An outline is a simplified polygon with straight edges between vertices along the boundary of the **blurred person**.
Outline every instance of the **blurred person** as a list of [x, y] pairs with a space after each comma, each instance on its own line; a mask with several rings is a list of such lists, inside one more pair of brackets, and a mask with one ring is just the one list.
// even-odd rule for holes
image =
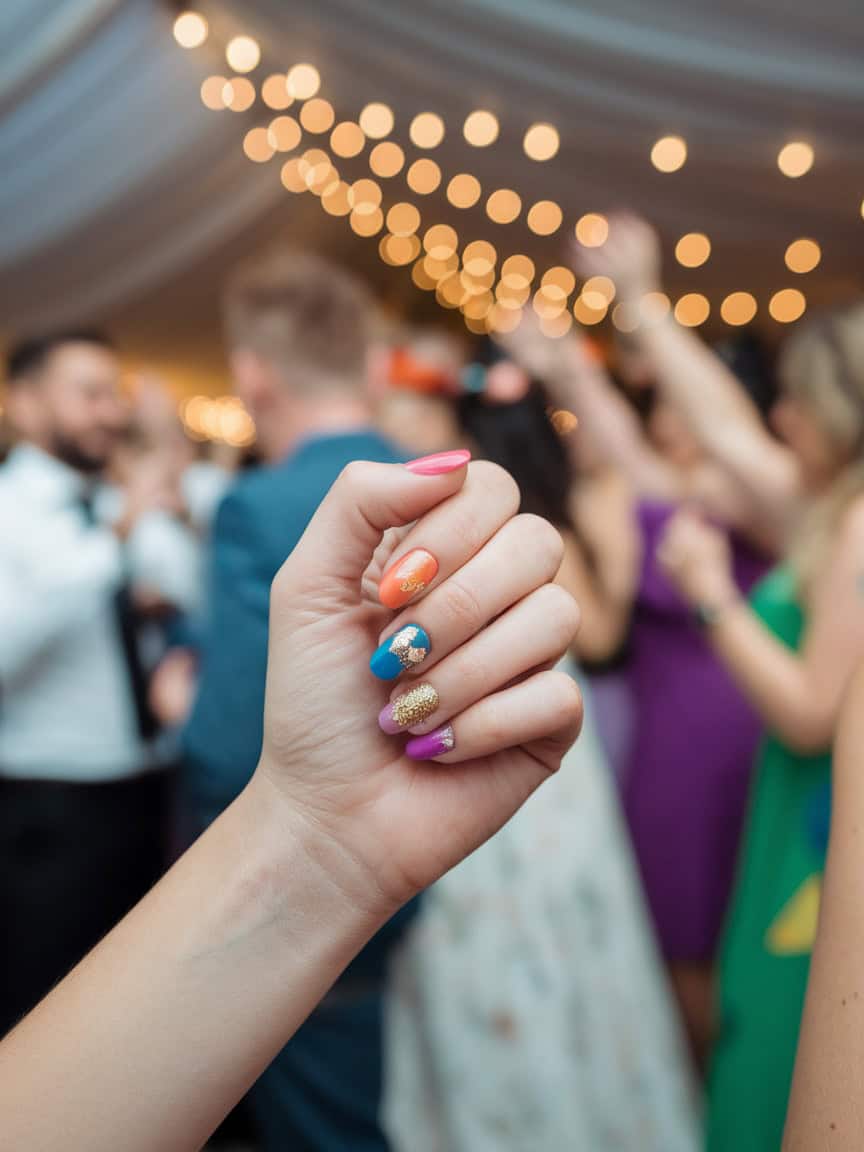
[[[579, 610], [560, 593], [556, 617], [523, 609], [546, 595], [545, 572], [554, 572], [561, 550], [553, 529], [545, 525], [544, 568], [531, 562], [536, 526], [514, 517], [519, 493], [503, 471], [460, 452], [398, 466], [356, 463], [344, 471], [273, 584], [267, 696], [261, 759], [249, 784], [160, 884], [0, 1046], [0, 1105], [4, 1148], [33, 1152], [184, 1152], [199, 1145], [319, 1001], [338, 974], [392, 912], [495, 833], [523, 802], [554, 773], [580, 728], [579, 690], [567, 676], [535, 667], [538, 646], [553, 664], [573, 639]], [[393, 574], [419, 546], [440, 561], [427, 587], [406, 594], [402, 612], [417, 613], [436, 645], [427, 684], [437, 692], [438, 719], [452, 735], [447, 748], [384, 731], [377, 717], [388, 690], [370, 671], [393, 634]], [[463, 659], [489, 662], [486, 683], [463, 683], [457, 671]], [[457, 590], [471, 589], [478, 610], [473, 620], [453, 610]], [[500, 553], [514, 548], [514, 560], [503, 566]], [[468, 522], [476, 529], [470, 538], [459, 529]]]
[[420, 329], [406, 334], [405, 338], [390, 347], [380, 347], [374, 352], [371, 376], [375, 395], [375, 423], [384, 436], [411, 453], [429, 454], [451, 448], [460, 443], [460, 430], [454, 414], [452, 399], [458, 389], [464, 358], [461, 344], [448, 332], [435, 329]]
[[102, 480], [124, 434], [127, 416], [119, 395], [119, 361], [110, 343], [100, 333], [84, 331], [53, 335], [21, 343], [10, 351], [7, 366], [7, 413], [18, 442], [0, 472], [0, 898], [3, 941], [0, 950], [0, 1028], [5, 1031], [47, 991], [153, 883], [163, 867], [167, 790], [152, 743], [158, 728], [148, 705], [145, 660], [139, 645], [144, 610], [181, 600], [189, 585], [186, 556], [160, 522], [159, 509], [171, 501], [161, 469], [138, 471], [126, 478], [122, 493], [111, 494]]
[[[626, 689], [624, 719], [630, 721], [631, 733], [619, 775], [625, 811], [647, 898], [699, 1068], [705, 1067], [716, 1026], [714, 972], [722, 928], [729, 905], [759, 732], [758, 717], [693, 623], [690, 607], [661, 567], [658, 552], [666, 527], [682, 502], [697, 504], [728, 528], [736, 586], [745, 595], [767, 569], [769, 561], [743, 534], [747, 517], [735, 511], [727, 480], [672, 403], [652, 404], [646, 433], [637, 413], [581, 338], [550, 342], [529, 323], [508, 338], [511, 349], [525, 362], [541, 365], [552, 397], [579, 417], [579, 432], [569, 439], [579, 469], [611, 468], [630, 479], [641, 559], [625, 648], [610, 668], [589, 667], [595, 694], [605, 704], [608, 679]], [[615, 365], [640, 398], [646, 396], [653, 369], [633, 337], [628, 337], [617, 350]], [[614, 696], [617, 709], [600, 714], [615, 736], [621, 725], [621, 697]]]
[[[613, 782], [594, 731], [589, 690], [580, 741], [565, 757], [564, 771], [488, 844], [438, 882], [425, 896], [418, 923], [396, 968], [390, 1018], [390, 1114], [396, 1146], [409, 1152], [523, 1152], [592, 1152], [603, 1147], [625, 1152], [695, 1152], [700, 1145], [696, 1095], [686, 1048], [646, 913]], [[544, 391], [513, 364], [500, 359], [489, 368], [485, 387], [473, 371], [475, 391], [458, 404], [464, 431], [477, 452], [514, 472], [531, 564], [548, 565], [545, 544], [550, 521], [563, 534], [564, 550], [555, 588], [548, 588], [537, 608], [547, 620], [566, 618], [567, 592], [586, 596], [574, 652], [586, 646], [598, 656], [618, 645], [628, 611], [611, 601], [594, 574], [618, 555], [618, 584], [636, 580], [638, 557], [629, 507], [613, 530], [605, 531], [597, 560], [574, 524], [570, 507], [573, 478], [564, 444], [549, 422]], [[503, 570], [519, 562], [514, 539], [512, 555], [502, 557]]]
[[[864, 565], [864, 304], [803, 322], [787, 340], [779, 361], [780, 398], [771, 415], [781, 443], [768, 434], [751, 399], [725, 365], [692, 333], [669, 319], [640, 327], [637, 337], [666, 399], [678, 408], [704, 449], [725, 472], [729, 488], [782, 553], [785, 560], [756, 589], [748, 605], [732, 578], [728, 542], [713, 528], [690, 513], [680, 513], [668, 528], [662, 546], [664, 567], [700, 620], [711, 647], [758, 713], [766, 730], [758, 758], [734, 901], [726, 930], [720, 973], [720, 1031], [710, 1077], [708, 1136], [710, 1149], [760, 1152], [780, 1145], [817, 915], [827, 837], [832, 742], [844, 690], [864, 651], [864, 605], [860, 578]], [[622, 298], [635, 303], [660, 283], [660, 253], [656, 233], [639, 219], [613, 219], [604, 255], [586, 261], [613, 276]]]
[[[291, 554], [329, 487], [348, 463], [361, 459], [392, 463], [404, 458], [400, 450], [375, 431], [367, 386], [369, 304], [365, 290], [343, 270], [311, 255], [283, 250], [238, 272], [226, 291], [225, 316], [234, 387], [255, 422], [262, 466], [240, 476], [219, 507], [213, 530], [208, 623], [201, 648], [199, 692], [185, 733], [188, 803], [194, 832], [206, 827], [240, 794], [253, 773], [261, 752], [270, 584], [286, 556]], [[252, 1093], [252, 1102], [267, 1150], [291, 1148], [339, 1152], [345, 1148], [376, 1150], [387, 1147], [379, 1122], [382, 1070], [381, 1010], [388, 958], [413, 910], [409, 906], [357, 958], [333, 990], [261, 1078]]]

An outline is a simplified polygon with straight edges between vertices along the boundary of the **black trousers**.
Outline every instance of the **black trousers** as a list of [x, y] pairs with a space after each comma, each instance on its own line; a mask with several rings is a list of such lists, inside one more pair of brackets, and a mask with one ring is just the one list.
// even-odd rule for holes
[[163, 771], [105, 783], [78, 783], [0, 778], [0, 1037], [13, 1026], [109, 931], [158, 879], [165, 865], [169, 803], [169, 778]]

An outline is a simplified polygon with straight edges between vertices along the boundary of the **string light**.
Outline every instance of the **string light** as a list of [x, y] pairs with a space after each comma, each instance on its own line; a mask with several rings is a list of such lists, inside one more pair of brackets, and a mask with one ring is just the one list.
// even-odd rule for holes
[[808, 273], [817, 267], [821, 259], [821, 250], [819, 244], [810, 238], [801, 238], [791, 243], [788, 247], [785, 254], [785, 263], [789, 270], [799, 274]]
[[289, 107], [293, 102], [293, 97], [288, 91], [286, 74], [277, 73], [267, 77], [261, 87], [261, 96], [264, 103], [273, 110], [280, 111]]
[[230, 67], [238, 73], [247, 73], [252, 71], [258, 66], [261, 56], [260, 46], [254, 38], [244, 35], [233, 37], [228, 43], [226, 49], [226, 60]]
[[251, 81], [243, 77], [236, 77], [225, 83], [222, 95], [225, 106], [234, 112], [240, 113], [248, 110], [255, 101], [255, 88]]
[[563, 217], [560, 206], [553, 201], [547, 201], [536, 202], [529, 211], [527, 221], [529, 229], [537, 235], [545, 236], [553, 234], [560, 228]]
[[575, 288], [575, 276], [569, 268], [562, 266], [554, 266], [546, 271], [541, 280], [541, 287], [544, 293], [551, 299], [558, 299], [565, 302]]
[[382, 139], [389, 135], [394, 126], [394, 116], [392, 110], [385, 104], [376, 102], [366, 105], [359, 116], [359, 124], [365, 135], [371, 139]]
[[536, 123], [529, 128], [525, 134], [523, 141], [523, 147], [526, 154], [530, 159], [540, 162], [547, 161], [556, 155], [559, 149], [560, 141], [558, 131], [553, 125], [546, 123]]
[[453, 309], [460, 308], [467, 296], [458, 274], [452, 273], [440, 280], [436, 288], [436, 299], [444, 308]]
[[704, 265], [710, 257], [711, 251], [711, 244], [709, 238], [701, 233], [688, 233], [681, 237], [676, 245], [675, 254], [677, 260], [683, 267], [694, 268]]
[[225, 106], [224, 92], [227, 82], [225, 76], [212, 75], [203, 80], [200, 90], [201, 102], [210, 110], [223, 110]]
[[542, 318], [552, 319], [560, 315], [566, 306], [566, 299], [562, 299], [557, 296], [552, 296], [542, 287], [535, 292], [532, 302], [533, 309], [538, 316]]
[[208, 25], [206, 19], [198, 13], [193, 11], [186, 11], [178, 15], [173, 26], [173, 33], [176, 41], [183, 49], [190, 49], [197, 48], [205, 42], [208, 34]]
[[347, 215], [352, 211], [351, 196], [351, 186], [341, 179], [328, 185], [321, 198], [322, 207], [330, 215], [338, 217]]
[[550, 418], [554, 430], [561, 436], [565, 436], [570, 434], [575, 430], [578, 425], [578, 420], [574, 413], [564, 409], [560, 409], [553, 412]]
[[495, 289], [495, 296], [500, 307], [509, 309], [520, 308], [526, 303], [530, 292], [530, 284], [526, 283], [521, 287], [513, 287], [500, 280]]
[[440, 168], [432, 159], [422, 158], [413, 162], [409, 168], [406, 177], [408, 185], [416, 194], [425, 195], [433, 193], [439, 186], [442, 178]]
[[495, 142], [499, 134], [499, 123], [496, 117], [492, 112], [484, 110], [476, 110], [468, 115], [463, 126], [463, 134], [467, 142], [474, 147], [487, 147]]
[[777, 158], [778, 167], [783, 175], [791, 179], [799, 178], [809, 172], [813, 165], [815, 157], [814, 150], [810, 144], [802, 141], [794, 141], [785, 145], [780, 151]]
[[604, 299], [601, 306], [594, 307], [585, 299], [583, 294], [578, 297], [573, 306], [573, 313], [576, 320], [582, 325], [591, 326], [601, 323], [607, 315], [608, 307]]
[[405, 237], [413, 235], [418, 230], [421, 220], [419, 211], [412, 203], [402, 202], [393, 205], [389, 210], [386, 217], [386, 226], [395, 237]]
[[304, 129], [313, 134], [321, 134], [330, 130], [335, 120], [335, 113], [333, 107], [326, 99], [314, 98], [307, 101], [303, 106], [300, 112], [300, 121]]
[[369, 160], [370, 167], [375, 174], [383, 178], [390, 178], [396, 176], [403, 169], [405, 159], [403, 150], [399, 145], [393, 142], [388, 141], [380, 143], [373, 148]]
[[687, 146], [685, 140], [679, 136], [666, 136], [656, 141], [651, 152], [651, 162], [658, 171], [665, 173], [674, 173], [683, 167], [687, 158]]
[[486, 319], [494, 304], [494, 298], [491, 292], [486, 291], [478, 294], [472, 295], [463, 303], [462, 308], [464, 315], [469, 318], [477, 320]]
[[415, 262], [412, 268], [412, 280], [416, 287], [424, 291], [430, 291], [435, 289], [438, 281], [429, 274], [426, 268], [426, 260], [421, 258]]
[[243, 147], [245, 155], [254, 162], [261, 163], [268, 161], [272, 158], [275, 149], [269, 138], [269, 130], [262, 127], [254, 127], [247, 132], [244, 138]]
[[614, 283], [608, 276], [598, 275], [590, 278], [583, 284], [582, 295], [588, 306], [596, 310], [611, 303], [615, 296], [616, 290]]
[[413, 262], [420, 250], [420, 240], [415, 236], [405, 236], [385, 235], [379, 243], [379, 255], [384, 262], [392, 266], [403, 266]]
[[410, 138], [417, 148], [430, 149], [437, 147], [443, 139], [445, 134], [445, 128], [443, 120], [436, 113], [424, 112], [415, 116], [411, 123], [409, 131]]
[[296, 120], [291, 115], [281, 115], [272, 120], [267, 130], [267, 136], [269, 143], [274, 150], [285, 152], [290, 151], [297, 147], [302, 137], [302, 132]]
[[590, 213], [580, 217], [575, 226], [575, 234], [578, 241], [585, 247], [591, 248], [603, 246], [608, 238], [609, 226], [606, 217], [601, 214]]
[[290, 69], [286, 77], [287, 90], [292, 97], [298, 100], [306, 100], [315, 96], [320, 88], [321, 81], [319, 72], [313, 65], [306, 63], [299, 63]]
[[380, 207], [382, 196], [381, 187], [374, 181], [367, 178], [356, 180], [351, 187], [349, 199], [352, 208], [359, 214], [371, 214]]
[[753, 320], [757, 311], [757, 302], [751, 293], [739, 291], [730, 294], [724, 299], [721, 305], [721, 316], [725, 323], [731, 326], [739, 326], [747, 324]]
[[529, 288], [535, 276], [535, 266], [533, 262], [527, 255], [515, 254], [504, 261], [501, 270], [501, 283], [510, 288], [518, 290]]
[[453, 249], [445, 258], [435, 258], [427, 254], [424, 260], [424, 267], [428, 275], [437, 282], [446, 277], [458, 269], [459, 263], [458, 253]]
[[467, 245], [463, 254], [463, 268], [473, 276], [481, 277], [486, 275], [493, 270], [497, 261], [497, 252], [494, 246], [486, 241], [478, 240]]
[[699, 293], [689, 293], [680, 298], [675, 307], [675, 317], [679, 324], [688, 327], [696, 327], [702, 325], [708, 318], [710, 314], [710, 304], [707, 298]]
[[466, 209], [473, 207], [479, 199], [481, 194], [481, 187], [479, 182], [474, 176], [467, 173], [460, 173], [453, 177], [448, 184], [447, 193], [447, 199], [455, 208]]
[[799, 319], [804, 313], [806, 309], [806, 299], [803, 293], [796, 289], [784, 289], [774, 294], [769, 303], [769, 312], [773, 319], [780, 323], [791, 323]]
[[300, 167], [300, 158], [296, 157], [287, 161], [282, 167], [280, 174], [281, 183], [288, 191], [298, 194], [307, 191], [307, 187], [304, 175]]
[[438, 261], [445, 261], [455, 253], [458, 247], [458, 236], [455, 230], [448, 225], [438, 224], [428, 229], [424, 236], [423, 246], [428, 255]]
[[359, 213], [356, 209], [352, 211], [349, 219], [352, 230], [358, 235], [365, 237], [375, 236], [383, 228], [384, 218], [380, 208], [376, 208], [369, 213]]
[[494, 267], [490, 265], [488, 269], [485, 273], [477, 274], [464, 269], [460, 274], [462, 283], [466, 290], [471, 295], [479, 295], [491, 290], [495, 280], [495, 274]]
[[352, 158], [358, 155], [365, 148], [366, 137], [359, 125], [351, 121], [344, 121], [335, 126], [331, 134], [330, 141], [331, 150], [337, 155], [344, 158]]
[[521, 323], [523, 318], [523, 312], [521, 308], [511, 309], [502, 308], [500, 303], [497, 303], [490, 312], [486, 322], [489, 331], [504, 334], [515, 331]]
[[[554, 339], [561, 339], [572, 329], [573, 319], [569, 313], [565, 310], [556, 317], [548, 318], [541, 317], [539, 325], [540, 330], [547, 338]], [[554, 415], [565, 415], [562, 413], [557, 413], [553, 415], [552, 421], [554, 426]]]
[[495, 223], [503, 225], [511, 223], [518, 218], [522, 208], [522, 201], [518, 194], [510, 189], [498, 189], [489, 196], [486, 203], [486, 214]]

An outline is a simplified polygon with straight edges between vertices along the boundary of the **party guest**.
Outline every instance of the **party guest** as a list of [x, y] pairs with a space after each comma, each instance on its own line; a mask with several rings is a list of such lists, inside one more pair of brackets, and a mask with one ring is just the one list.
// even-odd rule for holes
[[135, 472], [122, 492], [108, 493], [100, 481], [125, 426], [117, 356], [105, 337], [92, 331], [43, 337], [14, 347], [7, 364], [7, 413], [19, 442], [0, 472], [0, 925], [0, 1032], [15, 1022], [140, 898], [161, 872], [166, 792], [164, 774], [157, 772], [152, 740], [157, 729], [147, 705], [146, 673], [139, 645], [143, 601], [179, 607], [189, 586], [188, 552], [175, 546], [183, 528], [160, 510], [170, 499], [161, 471]]
[[[328, 489], [348, 462], [360, 459], [391, 463], [403, 458], [398, 449], [374, 431], [366, 390], [369, 303], [362, 288], [339, 268], [311, 256], [283, 251], [240, 271], [228, 288], [225, 313], [235, 387], [255, 421], [263, 467], [241, 477], [222, 503], [214, 525], [208, 625], [203, 644], [199, 693], [186, 732], [189, 803], [196, 831], [210, 824], [246, 786], [261, 752], [270, 584], [283, 561], [293, 550]], [[387, 1146], [378, 1118], [382, 1086], [381, 998], [389, 954], [411, 912], [410, 907], [380, 932], [257, 1083], [252, 1102], [268, 1149], [300, 1148], [378, 1150]]]
[[[728, 543], [720, 533], [689, 513], [678, 513], [661, 545], [665, 570], [693, 609], [711, 647], [760, 716], [766, 731], [757, 761], [736, 889], [726, 930], [720, 970], [720, 1031], [709, 1080], [708, 1145], [711, 1152], [763, 1152], [780, 1146], [816, 922], [827, 841], [832, 742], [844, 692], [864, 652], [864, 305], [805, 322], [788, 340], [780, 361], [781, 396], [772, 416], [782, 444], [770, 437], [741, 384], [695, 335], [669, 319], [640, 328], [638, 341], [664, 394], [746, 500], [767, 537], [772, 532], [785, 561], [755, 589], [748, 604], [733, 581]], [[640, 220], [614, 219], [602, 264], [628, 302], [635, 303], [659, 285], [659, 246], [653, 231]]]

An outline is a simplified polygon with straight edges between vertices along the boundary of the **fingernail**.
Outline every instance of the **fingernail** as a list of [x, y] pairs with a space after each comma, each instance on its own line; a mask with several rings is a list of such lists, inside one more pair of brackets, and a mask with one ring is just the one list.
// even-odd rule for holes
[[379, 585], [379, 598], [382, 604], [391, 609], [398, 609], [408, 602], [419, 592], [426, 588], [434, 578], [438, 570], [438, 562], [432, 554], [423, 549], [414, 549], [405, 555], [386, 572]]
[[436, 711], [439, 704], [438, 692], [429, 683], [421, 683], [397, 697], [382, 709], [378, 719], [379, 725], [385, 733], [392, 735], [421, 723]]
[[432, 759], [454, 749], [455, 741], [453, 730], [450, 725], [445, 725], [428, 734], [411, 739], [407, 744], [405, 750], [409, 758], [416, 760], [425, 760]]
[[423, 476], [435, 476], [448, 473], [466, 465], [471, 460], [471, 453], [467, 450], [455, 450], [446, 452], [429, 455], [407, 462], [404, 466], [415, 474]]
[[404, 671], [412, 669], [422, 663], [429, 653], [431, 646], [428, 634], [416, 624], [408, 624], [384, 640], [370, 659], [370, 669], [375, 676], [383, 680], [393, 680]]

